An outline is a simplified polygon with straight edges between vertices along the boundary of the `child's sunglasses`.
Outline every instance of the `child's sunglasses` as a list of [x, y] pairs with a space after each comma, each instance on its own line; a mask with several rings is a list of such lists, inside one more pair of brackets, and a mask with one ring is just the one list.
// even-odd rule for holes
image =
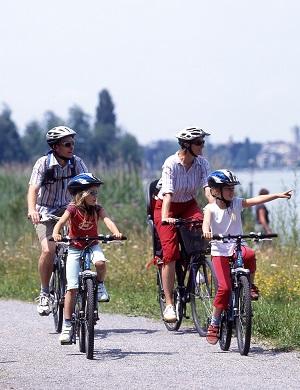
[[98, 195], [98, 191], [94, 190], [90, 190], [92, 191], [88, 191], [88, 194], [93, 196], [97, 196]]

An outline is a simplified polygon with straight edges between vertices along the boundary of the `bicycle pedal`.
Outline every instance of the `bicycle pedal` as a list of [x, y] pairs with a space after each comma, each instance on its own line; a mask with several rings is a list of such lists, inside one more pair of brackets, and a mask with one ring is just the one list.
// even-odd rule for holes
[[73, 340], [68, 341], [70, 342], [62, 342], [61, 340], [60, 344], [63, 345], [72, 345], [73, 344]]

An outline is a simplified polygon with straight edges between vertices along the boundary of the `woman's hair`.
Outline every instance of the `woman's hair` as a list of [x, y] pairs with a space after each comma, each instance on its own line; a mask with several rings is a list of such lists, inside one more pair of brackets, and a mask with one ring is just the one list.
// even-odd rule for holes
[[259, 195], [265, 195], [269, 194], [269, 192], [266, 188], [262, 188], [261, 190], [260, 188]]

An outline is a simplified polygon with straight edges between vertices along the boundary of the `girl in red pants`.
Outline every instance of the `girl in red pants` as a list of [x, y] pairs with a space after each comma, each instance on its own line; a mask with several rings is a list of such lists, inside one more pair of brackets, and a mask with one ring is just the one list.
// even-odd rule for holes
[[[205, 238], [211, 239], [213, 234], [236, 235], [243, 233], [241, 215], [242, 210], [245, 208], [268, 202], [278, 198], [284, 198], [289, 199], [291, 196], [291, 190], [283, 193], [261, 195], [256, 197], [247, 199], [239, 198], [234, 196], [234, 186], [240, 184], [236, 176], [230, 170], [217, 170], [210, 174], [208, 178], [208, 186], [210, 187], [212, 196], [215, 198], [215, 202], [208, 204], [204, 209], [203, 233]], [[214, 306], [212, 318], [207, 334], [207, 341], [211, 344], [216, 344], [218, 340], [219, 324], [222, 311], [228, 308], [229, 301], [231, 290], [229, 258], [235, 257], [234, 248], [236, 243], [230, 242], [226, 243], [218, 241], [212, 241], [211, 250], [212, 260], [218, 282], [218, 290], [214, 302]], [[258, 299], [259, 292], [254, 283], [254, 277], [256, 266], [255, 253], [250, 247], [242, 246], [245, 269], [246, 268], [250, 269], [251, 293], [252, 299]]]

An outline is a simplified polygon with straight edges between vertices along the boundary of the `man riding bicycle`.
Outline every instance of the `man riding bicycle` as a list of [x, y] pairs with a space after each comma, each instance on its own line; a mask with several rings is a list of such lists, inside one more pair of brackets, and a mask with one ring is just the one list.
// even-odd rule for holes
[[62, 215], [71, 198], [67, 188], [68, 181], [78, 174], [88, 171], [86, 166], [82, 160], [73, 154], [74, 150], [74, 139], [76, 132], [70, 128], [63, 126], [58, 126], [49, 130], [46, 135], [46, 140], [51, 149], [46, 155], [39, 158], [34, 165], [30, 179], [27, 196], [28, 210], [28, 215], [35, 227], [41, 246], [41, 252], [38, 264], [38, 269], [41, 282], [41, 290], [38, 299], [37, 311], [42, 316], [49, 315], [51, 310], [49, 299], [49, 283], [53, 267], [53, 262], [55, 254], [56, 242], [49, 242], [56, 221], [50, 220], [48, 214], [53, 214], [58, 216]]

